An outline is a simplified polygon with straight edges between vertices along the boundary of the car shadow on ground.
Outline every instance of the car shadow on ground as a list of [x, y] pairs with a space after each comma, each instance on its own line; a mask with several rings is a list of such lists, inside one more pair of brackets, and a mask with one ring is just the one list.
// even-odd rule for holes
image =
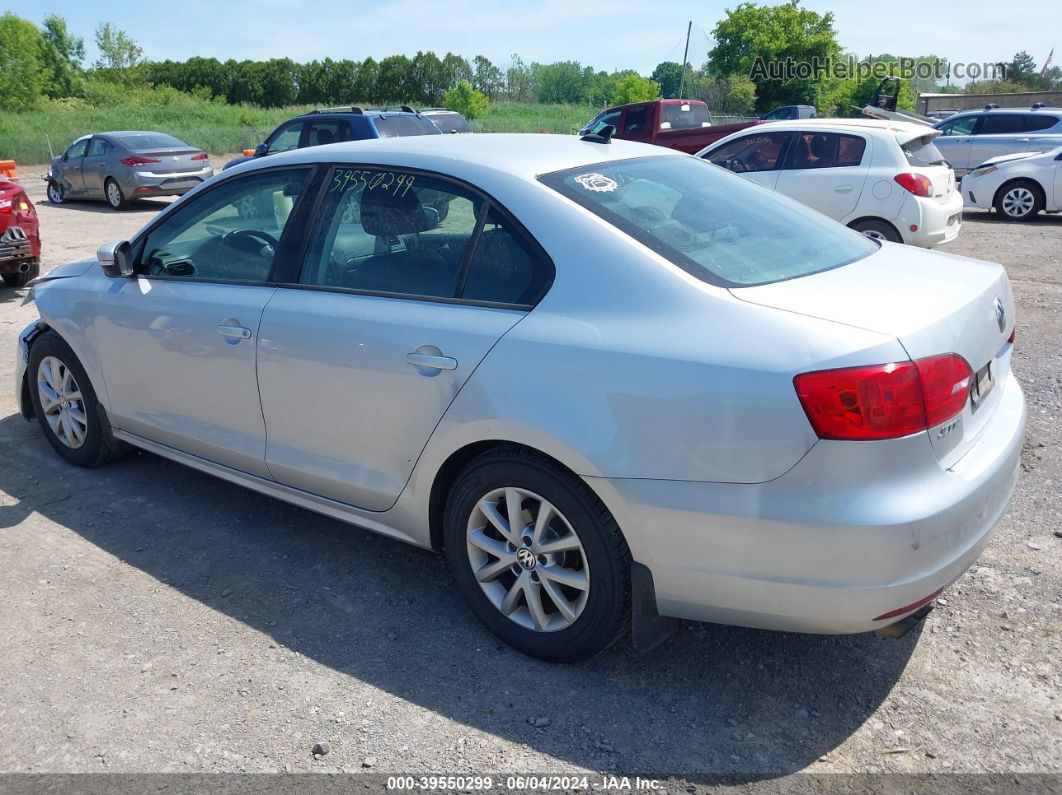
[[59, 205], [46, 200], [37, 202], [45, 207], [61, 210], [69, 210], [92, 213], [157, 213], [166, 207], [169, 201], [157, 199], [138, 199], [130, 201], [128, 205], [121, 210], [115, 210], [108, 204], [101, 200], [96, 201], [83, 199], [66, 199]]
[[1035, 225], [1055, 226], [1062, 225], [1062, 214], [1041, 212], [1029, 220], [1023, 221], [1015, 221], [1004, 218], [992, 210], [964, 208], [963, 215], [963, 221], [975, 221], [984, 223], [1010, 226]]
[[[138, 453], [99, 469], [79, 470], [58, 459], [33, 424], [13, 414], [0, 420], [0, 489], [15, 498], [0, 506], [0, 534], [35, 511], [179, 592], [248, 625], [312, 660], [450, 719], [576, 765], [602, 771], [682, 776], [691, 782], [748, 781], [774, 777], [802, 769], [841, 744], [881, 705], [902, 673], [918, 640], [918, 629], [899, 640], [873, 636], [814, 636], [688, 624], [654, 652], [639, 656], [624, 645], [578, 665], [552, 665], [530, 659], [500, 644], [483, 629], [455, 592], [441, 557], [250, 492], [149, 454]], [[528, 720], [545, 717], [550, 725], [536, 729]]]

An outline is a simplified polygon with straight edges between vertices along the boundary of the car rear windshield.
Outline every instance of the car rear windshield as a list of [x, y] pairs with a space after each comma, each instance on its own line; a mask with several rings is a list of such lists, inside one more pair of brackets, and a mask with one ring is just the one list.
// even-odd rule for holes
[[127, 148], [134, 151], [161, 149], [184, 149], [191, 148], [186, 143], [168, 134], [151, 132], [133, 133], [113, 136], [116, 141]]
[[934, 137], [923, 137], [912, 140], [900, 146], [910, 166], [923, 166], [946, 165], [947, 161], [934, 143]]
[[381, 138], [441, 134], [440, 130], [427, 118], [410, 114], [379, 116], [374, 121], [377, 130]]
[[595, 214], [692, 275], [708, 283], [729, 287], [753, 286], [796, 278], [839, 267], [867, 256], [878, 249], [878, 244], [799, 204], [703, 160], [676, 156], [654, 156], [614, 161], [552, 173], [539, 177], [542, 182]]
[[444, 133], [468, 133], [472, 131], [468, 121], [461, 115], [457, 113], [433, 113], [428, 116], [434, 124]]
[[711, 125], [711, 120], [707, 107], [702, 104], [694, 104], [666, 103], [662, 107], [661, 129], [673, 129], [673, 130], [698, 128]]

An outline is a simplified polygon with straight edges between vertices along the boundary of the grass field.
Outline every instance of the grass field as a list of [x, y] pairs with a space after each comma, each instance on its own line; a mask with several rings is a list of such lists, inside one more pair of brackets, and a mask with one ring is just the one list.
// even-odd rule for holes
[[[310, 108], [299, 106], [270, 109], [248, 106], [236, 106], [205, 100], [170, 90], [131, 90], [107, 96], [47, 102], [42, 108], [33, 111], [0, 114], [0, 159], [13, 159], [24, 165], [47, 163], [50, 149], [59, 154], [78, 136], [97, 131], [149, 129], [169, 133], [212, 154], [230, 153], [254, 146], [282, 121]], [[478, 132], [574, 132], [594, 115], [596, 109], [584, 106], [493, 103], [483, 117], [472, 122]]]

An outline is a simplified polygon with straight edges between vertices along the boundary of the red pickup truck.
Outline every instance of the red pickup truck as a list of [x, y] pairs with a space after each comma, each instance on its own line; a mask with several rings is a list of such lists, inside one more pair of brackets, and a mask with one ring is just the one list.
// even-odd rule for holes
[[615, 127], [615, 138], [644, 142], [693, 153], [734, 132], [763, 122], [759, 120], [714, 126], [706, 103], [695, 100], [673, 99], [658, 99], [645, 102], [628, 104], [606, 109], [591, 120], [578, 134], [583, 135], [598, 130], [607, 124]]

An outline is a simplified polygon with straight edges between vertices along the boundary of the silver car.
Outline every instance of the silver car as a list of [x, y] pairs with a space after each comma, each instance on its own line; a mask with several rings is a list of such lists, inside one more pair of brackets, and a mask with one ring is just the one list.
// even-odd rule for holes
[[[40, 318], [21, 333], [15, 385], [22, 409], [61, 457], [78, 466], [101, 465], [131, 445], [314, 511], [446, 554], [459, 591], [490, 630], [523, 652], [550, 660], [577, 660], [600, 651], [631, 628], [636, 647], [656, 637], [664, 616], [818, 633], [859, 633], [911, 619], [973, 563], [1006, 507], [1016, 481], [1025, 421], [1024, 396], [1011, 370], [1015, 306], [1006, 272], [995, 264], [873, 241], [760, 186], [682, 153], [632, 142], [592, 143], [568, 136], [456, 135], [345, 143], [284, 153], [234, 167], [164, 210], [131, 240], [105, 244], [96, 259], [58, 267], [33, 287]], [[263, 196], [272, 212], [247, 219], [237, 209], [245, 196]]]
[[989, 106], [982, 110], [957, 113], [933, 126], [942, 133], [935, 141], [936, 146], [952, 166], [959, 178], [991, 158], [1023, 152], [1048, 151], [1062, 145], [1062, 109], [1045, 107], [1041, 103], [1027, 108], [1001, 108]]
[[124, 209], [132, 199], [182, 195], [211, 177], [214, 173], [206, 153], [168, 134], [147, 130], [88, 134], [75, 140], [63, 154], [52, 161], [50, 171], [46, 178], [48, 182], [47, 197], [52, 204], [59, 204], [68, 199], [103, 199], [115, 210]]

